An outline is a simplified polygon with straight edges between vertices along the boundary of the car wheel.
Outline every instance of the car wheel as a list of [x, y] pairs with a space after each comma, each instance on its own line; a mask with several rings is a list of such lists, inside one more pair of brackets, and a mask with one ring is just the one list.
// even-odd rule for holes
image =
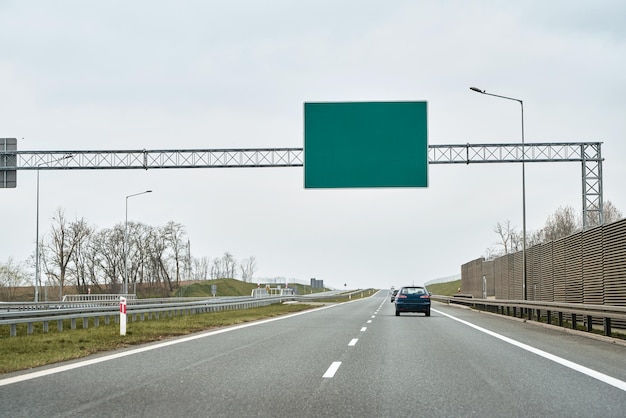
[[429, 310], [425, 312], [425, 316], [428, 317], [430, 317], [430, 310]]
[[398, 311], [396, 311], [395, 314], [395, 316], [400, 316], [400, 312]]

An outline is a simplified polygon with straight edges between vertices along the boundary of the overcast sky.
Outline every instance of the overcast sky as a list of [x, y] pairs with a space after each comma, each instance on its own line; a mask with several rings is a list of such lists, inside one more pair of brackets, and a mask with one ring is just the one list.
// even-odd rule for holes
[[[520, 104], [471, 92], [470, 85], [523, 100], [526, 143], [602, 141], [604, 198], [626, 213], [626, 3], [622, 1], [373, 1], [252, 1], [0, 1], [0, 137], [18, 138], [18, 150], [96, 150], [303, 147], [303, 103], [314, 101], [428, 101], [429, 144], [502, 143], [521, 141]], [[509, 220], [520, 230], [522, 223], [521, 165], [517, 164], [472, 164], [468, 165], [430, 165], [428, 189], [304, 190], [302, 168], [131, 170], [57, 170], [40, 172], [40, 230], [47, 233], [56, 208], [62, 208], [69, 219], [83, 218], [98, 228], [110, 228], [125, 220], [125, 196], [152, 188], [153, 193], [129, 199], [129, 219], [160, 227], [172, 220], [185, 226], [193, 256], [216, 258], [228, 251], [238, 259], [256, 257], [258, 278], [279, 276], [308, 281], [312, 276], [334, 287], [364, 288], [419, 283], [460, 273], [460, 266], [496, 246], [495, 223]], [[581, 163], [536, 163], [526, 165], [527, 230], [538, 230], [561, 205], [582, 210]], [[19, 171], [16, 189], [0, 189], [0, 261], [24, 261], [35, 252], [36, 171]]]

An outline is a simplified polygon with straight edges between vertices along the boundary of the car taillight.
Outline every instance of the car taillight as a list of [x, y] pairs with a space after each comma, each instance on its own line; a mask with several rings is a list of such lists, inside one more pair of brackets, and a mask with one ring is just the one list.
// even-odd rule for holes
[[428, 295], [424, 295], [420, 296], [420, 298], [428, 299], [431, 297]]

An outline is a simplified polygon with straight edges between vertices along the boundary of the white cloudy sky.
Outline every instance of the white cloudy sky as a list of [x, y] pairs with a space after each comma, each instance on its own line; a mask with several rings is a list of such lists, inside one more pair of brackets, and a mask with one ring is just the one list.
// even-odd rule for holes
[[[626, 4], [622, 1], [391, 1], [387, 0], [315, 1], [22, 1], [0, 0], [0, 137], [17, 138], [19, 150], [96, 150], [303, 147], [303, 103], [309, 101], [363, 101], [424, 100], [428, 102], [430, 144], [520, 142], [520, 109], [517, 103], [472, 93], [469, 86], [524, 100], [526, 142], [558, 142], [603, 141], [604, 198], [626, 213]], [[498, 241], [492, 227], [508, 218], [521, 229], [521, 166], [512, 164], [431, 165], [429, 189], [303, 190], [303, 168], [41, 171], [41, 230], [47, 231], [55, 208], [62, 207], [68, 218], [84, 218], [96, 227], [111, 227], [125, 219], [125, 196], [151, 188], [154, 193], [129, 200], [129, 219], [157, 226], [172, 220], [186, 226], [194, 257], [220, 257], [226, 250], [239, 259], [255, 256], [258, 266], [257, 277], [317, 278], [334, 287], [386, 287], [459, 274], [461, 264], [481, 256]], [[579, 163], [527, 164], [527, 229], [538, 230], [561, 205], [582, 209], [581, 167]], [[0, 259], [26, 260], [35, 250], [36, 172], [19, 171], [17, 189], [0, 189]]]

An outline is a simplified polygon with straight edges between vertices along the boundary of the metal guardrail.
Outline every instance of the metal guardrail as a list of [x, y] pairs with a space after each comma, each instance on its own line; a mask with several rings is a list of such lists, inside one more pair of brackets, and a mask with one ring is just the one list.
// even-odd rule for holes
[[204, 301], [208, 303], [219, 303], [229, 301], [236, 301], [248, 298], [239, 296], [225, 297], [183, 297], [161, 298], [137, 299], [134, 295], [117, 294], [113, 295], [104, 295], [109, 297], [102, 298], [93, 296], [90, 298], [65, 298], [61, 301], [33, 302], [0, 302], [0, 319], [2, 315], [1, 312], [24, 311], [33, 311], [59, 309], [66, 309], [86, 307], [105, 306], [119, 306], [121, 296], [126, 297], [128, 305], [160, 304], [178, 302], [193, 302]]
[[[41, 308], [41, 303], [37, 304], [30, 309], [24, 309], [24, 304], [2, 304], [0, 309], [5, 308], [9, 305], [16, 305], [0, 313], [0, 326], [6, 325], [10, 326], [10, 336], [17, 336], [17, 324], [27, 324], [27, 334], [33, 334], [35, 323], [42, 323], [44, 333], [48, 332], [50, 322], [57, 321], [57, 330], [62, 332], [64, 320], [70, 320], [72, 329], [76, 329], [76, 321], [81, 320], [83, 328], [88, 328], [90, 318], [93, 318], [93, 323], [95, 327], [99, 326], [100, 318], [104, 318], [104, 322], [108, 325], [112, 317], [116, 324], [119, 320], [119, 300], [115, 303], [109, 301], [101, 302], [89, 301], [63, 302], [49, 303], [45, 308]], [[177, 315], [255, 308], [294, 299], [293, 297], [270, 297], [264, 298], [235, 297], [218, 300], [203, 298], [196, 298], [192, 300], [180, 298], [133, 300], [127, 302], [127, 313], [133, 321], [154, 317], [158, 318], [162, 315], [171, 317]]]
[[[602, 324], [604, 335], [612, 337], [612, 320], [617, 320], [623, 324], [626, 319], [626, 306], [600, 305], [552, 302], [513, 300], [481, 299], [462, 297], [452, 297], [436, 295], [432, 295], [431, 299], [441, 302], [459, 304], [502, 314], [521, 318], [539, 321], [564, 327], [567, 319], [572, 329], [577, 329], [581, 318], [586, 332], [592, 332], [594, 323]], [[626, 329], [618, 326], [614, 328]]]
[[75, 301], [86, 302], [97, 301], [95, 302], [110, 301], [115, 301], [119, 303], [121, 297], [125, 297], [127, 301], [137, 299], [135, 294], [67, 294], [69, 295], [64, 295], [62, 301], [65, 302], [73, 302]]
[[[17, 324], [27, 324], [27, 335], [34, 334], [34, 323], [42, 323], [43, 333], [49, 332], [49, 323], [56, 321], [58, 332], [63, 331], [63, 324], [64, 320], [70, 320], [71, 329], [76, 329], [76, 322], [82, 320], [82, 327], [87, 329], [91, 318], [95, 327], [99, 326], [102, 317], [106, 326], [112, 321], [119, 322], [119, 294], [116, 299], [106, 298], [99, 300], [95, 298], [88, 300], [70, 300], [51, 302], [40, 302], [0, 303], [0, 326], [9, 325], [11, 336], [17, 336]], [[218, 311], [247, 309], [290, 301], [309, 302], [313, 300], [333, 299], [341, 296], [349, 298], [363, 290], [348, 292], [332, 291], [299, 296], [291, 295], [256, 297], [227, 297], [209, 298], [205, 297], [189, 298], [133, 299], [127, 300], [127, 313], [132, 321], [150, 319], [168, 316], [214, 312]]]

